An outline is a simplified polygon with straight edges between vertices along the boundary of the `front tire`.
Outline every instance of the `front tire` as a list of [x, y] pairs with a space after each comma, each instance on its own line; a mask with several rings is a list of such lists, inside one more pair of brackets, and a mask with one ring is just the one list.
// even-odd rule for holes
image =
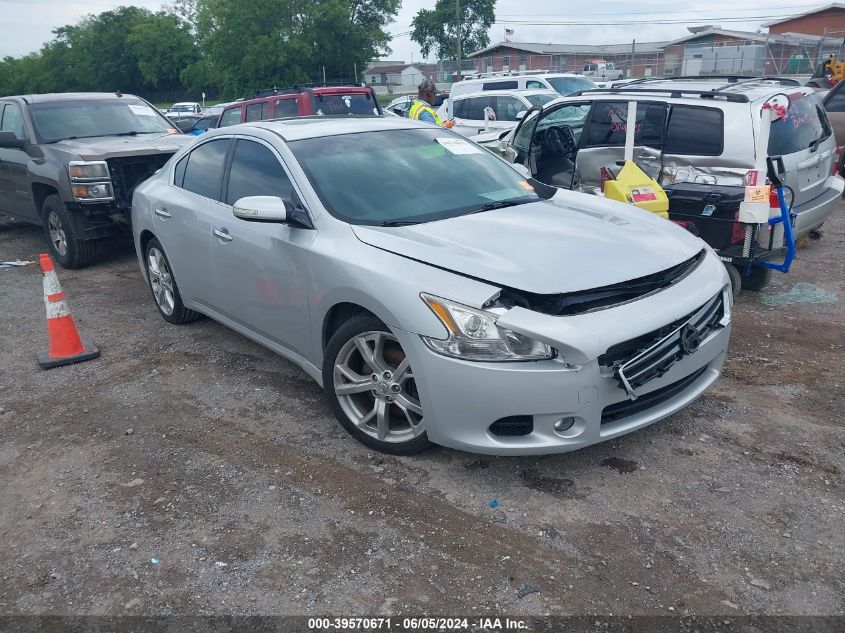
[[147, 277], [154, 301], [162, 317], [171, 324], [185, 324], [196, 320], [201, 317], [199, 313], [184, 307], [176, 281], [172, 274], [172, 269], [160, 243], [157, 239], [151, 238], [146, 247], [144, 259], [146, 267]]
[[425, 432], [423, 411], [410, 363], [397, 338], [380, 320], [369, 314], [359, 314], [345, 323], [334, 333], [326, 349], [323, 366], [323, 384], [331, 406], [340, 424], [356, 439], [367, 446], [384, 453], [407, 455], [421, 452], [432, 445]]
[[82, 239], [69, 213], [57, 195], [50, 195], [45, 198], [42, 208], [42, 221], [51, 257], [66, 269], [73, 269], [85, 267], [93, 263], [96, 255], [95, 246], [95, 241]]

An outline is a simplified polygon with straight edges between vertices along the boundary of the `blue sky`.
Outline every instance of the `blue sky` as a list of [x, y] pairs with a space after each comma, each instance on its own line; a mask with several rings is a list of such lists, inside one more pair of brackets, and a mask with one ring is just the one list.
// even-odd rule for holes
[[[515, 30], [512, 40], [526, 42], [611, 43], [629, 42], [635, 38], [641, 42], [673, 39], [688, 34], [685, 24], [669, 24], [660, 22], [695, 20], [715, 23], [729, 29], [754, 30], [773, 16], [778, 17], [807, 11], [826, 2], [803, 3], [792, 0], [748, 0], [741, 4], [723, 0], [677, 2], [670, 0], [640, 0], [634, 3], [617, 0], [600, 0], [590, 3], [566, 2], [562, 0], [497, 0], [496, 12], [501, 24], [494, 25], [490, 32], [491, 42], [502, 41], [505, 25]], [[77, 21], [86, 14], [97, 13], [123, 5], [132, 4], [156, 10], [162, 6], [162, 0], [74, 0], [0, 0], [0, 56], [11, 55], [17, 56], [36, 50], [51, 37], [51, 29]], [[433, 6], [433, 0], [404, 0], [396, 22], [388, 28], [391, 33], [401, 34], [409, 31], [412, 18], [420, 8]], [[419, 48], [405, 35], [393, 39], [391, 59], [420, 62]], [[617, 25], [548, 25], [554, 21], [617, 22]], [[519, 24], [517, 20], [544, 23], [540, 25]], [[576, 13], [571, 8], [579, 5], [585, 8]]]

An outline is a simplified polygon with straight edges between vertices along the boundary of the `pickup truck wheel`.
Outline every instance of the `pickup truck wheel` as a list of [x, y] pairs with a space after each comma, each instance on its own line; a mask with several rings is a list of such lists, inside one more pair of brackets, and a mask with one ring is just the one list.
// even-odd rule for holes
[[95, 260], [95, 241], [81, 239], [68, 212], [57, 195], [51, 195], [46, 198], [42, 207], [42, 215], [43, 225], [51, 256], [63, 267], [69, 269], [81, 268], [90, 265]]
[[171, 324], [185, 324], [196, 320], [202, 317], [199, 313], [185, 307], [182, 301], [180, 293], [167, 258], [159, 241], [153, 237], [147, 245], [144, 258], [148, 280], [156, 306], [164, 319]]

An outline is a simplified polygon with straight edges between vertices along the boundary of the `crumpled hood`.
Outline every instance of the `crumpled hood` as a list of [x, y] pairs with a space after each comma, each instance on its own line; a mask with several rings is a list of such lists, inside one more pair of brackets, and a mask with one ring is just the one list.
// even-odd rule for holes
[[79, 156], [84, 160], [103, 160], [116, 157], [150, 155], [166, 153], [174, 153], [196, 137], [179, 134], [165, 135], [143, 134], [136, 136], [114, 136], [60, 141], [56, 143], [46, 146]]
[[538, 294], [566, 293], [611, 285], [662, 271], [689, 259], [704, 248], [703, 242], [675, 224], [631, 206], [582, 193], [559, 191], [552, 199], [423, 224], [400, 227], [352, 226], [354, 232], [362, 242], [381, 249], [495, 284]]

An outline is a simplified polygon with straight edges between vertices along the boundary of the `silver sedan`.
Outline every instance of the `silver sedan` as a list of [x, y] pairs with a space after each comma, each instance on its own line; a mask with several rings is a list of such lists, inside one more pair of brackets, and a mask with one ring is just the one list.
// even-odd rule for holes
[[728, 344], [732, 303], [725, 267], [703, 242], [677, 226], [634, 207], [538, 184], [489, 152], [447, 130], [397, 118], [260, 122], [211, 131], [184, 149], [134, 192], [132, 223], [138, 258], [159, 312], [168, 322], [181, 325], [205, 314], [298, 364], [323, 387], [339, 421], [356, 439], [378, 450], [400, 454], [414, 453], [434, 443], [470, 451], [506, 455], [564, 452], [613, 438], [655, 422], [689, 404], [719, 377]]

